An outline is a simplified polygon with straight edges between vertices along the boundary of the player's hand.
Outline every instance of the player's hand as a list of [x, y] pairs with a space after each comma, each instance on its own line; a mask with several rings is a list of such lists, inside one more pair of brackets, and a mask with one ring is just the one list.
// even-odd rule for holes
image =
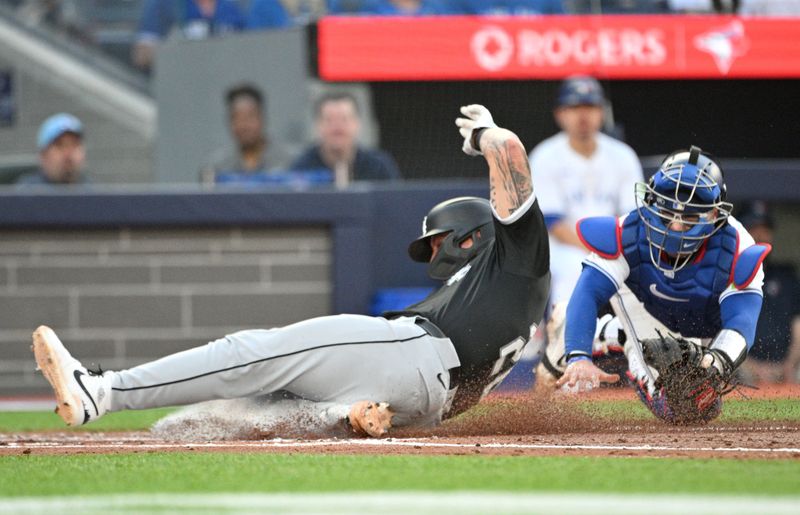
[[608, 374], [596, 366], [589, 359], [582, 359], [569, 364], [561, 378], [556, 382], [556, 388], [560, 388], [564, 393], [577, 393], [589, 391], [599, 387], [601, 383], [615, 383], [620, 379], [618, 374]]
[[458, 117], [455, 122], [459, 128], [459, 132], [464, 139], [462, 150], [468, 155], [475, 156], [482, 155], [480, 148], [476, 148], [478, 144], [472, 141], [473, 130], [497, 127], [493, 120], [492, 116], [488, 109], [481, 105], [475, 104], [467, 106], [461, 106], [460, 111], [466, 117]]

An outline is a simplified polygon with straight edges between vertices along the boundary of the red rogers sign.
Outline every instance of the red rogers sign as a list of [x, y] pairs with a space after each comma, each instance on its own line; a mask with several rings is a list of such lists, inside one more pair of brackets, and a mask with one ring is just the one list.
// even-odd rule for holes
[[650, 79], [688, 78], [800, 78], [800, 39], [795, 36], [800, 28], [800, 19], [746, 18], [715, 16], [626, 16], [463, 17], [393, 18], [353, 18], [327, 17], [319, 22], [319, 74], [324, 80], [347, 81], [511, 79], [557, 79], [579, 72], [606, 78]]

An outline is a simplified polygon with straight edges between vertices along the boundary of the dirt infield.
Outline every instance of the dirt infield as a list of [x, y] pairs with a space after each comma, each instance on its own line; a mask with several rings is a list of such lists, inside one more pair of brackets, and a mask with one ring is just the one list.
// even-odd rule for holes
[[[733, 424], [715, 422], [705, 426], [674, 427], [652, 419], [595, 417], [581, 410], [571, 409], [571, 401], [563, 399], [544, 399], [519, 394], [490, 397], [472, 416], [458, 418], [428, 431], [396, 431], [387, 439], [313, 438], [309, 436], [291, 439], [281, 439], [269, 434], [253, 435], [250, 439], [207, 442], [177, 442], [157, 438], [147, 432], [106, 433], [88, 432], [49, 432], [0, 434], [0, 455], [34, 454], [58, 455], [62, 454], [135, 453], [189, 451], [201, 452], [282, 453], [455, 455], [594, 456], [633, 456], [703, 458], [714, 457], [740, 459], [759, 458], [800, 460], [800, 422], [775, 420]], [[746, 393], [757, 398], [800, 398], [800, 387], [775, 386]], [[608, 389], [591, 394], [595, 400], [634, 398], [630, 389]]]

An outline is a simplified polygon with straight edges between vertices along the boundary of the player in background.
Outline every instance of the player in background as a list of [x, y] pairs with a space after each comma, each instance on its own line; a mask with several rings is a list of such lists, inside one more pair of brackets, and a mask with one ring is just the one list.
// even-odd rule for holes
[[[592, 363], [592, 347], [596, 331], [598, 310], [609, 301], [624, 331], [622, 342], [629, 367], [628, 376], [633, 382], [641, 399], [656, 416], [671, 422], [701, 422], [713, 419], [721, 410], [721, 394], [751, 347], [762, 303], [763, 261], [772, 248], [767, 244], [756, 244], [748, 232], [730, 214], [732, 205], [726, 201], [726, 191], [722, 171], [714, 160], [696, 147], [668, 155], [650, 181], [637, 187], [637, 208], [624, 217], [592, 217], [578, 223], [578, 233], [592, 253], [585, 259], [579, 280], [568, 304], [564, 337], [552, 343], [563, 356], [556, 361], [557, 386], [576, 392], [591, 390], [604, 382], [616, 382], [620, 376], [604, 372]], [[670, 395], [664, 387], [676, 370], [683, 370], [673, 381], [676, 385], [691, 375], [701, 378], [689, 387], [673, 386]], [[615, 338], [617, 331], [602, 336]]]
[[550, 236], [552, 287], [551, 292], [551, 304], [568, 301], [580, 273], [580, 265], [587, 252], [576, 233], [575, 224], [579, 219], [590, 216], [621, 216], [635, 208], [632, 192], [636, 183], [643, 180], [642, 167], [635, 152], [626, 144], [599, 131], [604, 125], [606, 100], [601, 85], [593, 77], [577, 76], [564, 80], [558, 92], [554, 117], [561, 131], [538, 144], [530, 154], [530, 163], [536, 181], [540, 206], [545, 218]]
[[455, 120], [464, 141], [462, 150], [469, 155], [484, 155], [489, 167], [490, 201], [471, 197], [452, 199], [434, 207], [423, 222], [422, 236], [409, 245], [411, 258], [429, 263], [429, 274], [444, 284], [420, 303], [382, 317], [339, 315], [315, 318], [281, 328], [241, 331], [201, 346], [123, 371], [90, 372], [68, 353], [52, 330], [44, 325], [33, 333], [33, 347], [37, 364], [53, 387], [57, 398], [57, 412], [69, 425], [79, 425], [97, 419], [107, 412], [189, 404], [201, 401], [279, 395], [288, 411], [301, 404], [306, 408], [294, 422], [333, 428], [348, 427], [359, 433], [377, 437], [393, 426], [429, 426], [471, 407], [500, 382], [517, 361], [535, 323], [543, 316], [549, 290], [547, 231], [534, 194], [526, 152], [516, 134], [496, 126], [489, 111], [481, 105], [461, 107], [462, 118]]

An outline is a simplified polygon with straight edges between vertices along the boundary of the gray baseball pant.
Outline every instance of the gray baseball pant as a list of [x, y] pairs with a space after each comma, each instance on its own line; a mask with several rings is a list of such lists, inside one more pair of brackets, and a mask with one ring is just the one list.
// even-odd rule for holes
[[287, 391], [304, 399], [340, 407], [333, 412], [342, 419], [346, 414], [348, 405], [365, 400], [389, 403], [395, 412], [394, 426], [438, 424], [448, 397], [450, 381], [449, 370], [460, 364], [450, 339], [432, 337], [410, 317], [388, 320], [383, 318], [354, 315], [338, 315], [311, 319], [281, 328], [240, 331], [196, 348], [177, 353], [124, 371], [113, 372], [110, 411], [190, 404], [202, 401], [256, 396], [278, 391]]

